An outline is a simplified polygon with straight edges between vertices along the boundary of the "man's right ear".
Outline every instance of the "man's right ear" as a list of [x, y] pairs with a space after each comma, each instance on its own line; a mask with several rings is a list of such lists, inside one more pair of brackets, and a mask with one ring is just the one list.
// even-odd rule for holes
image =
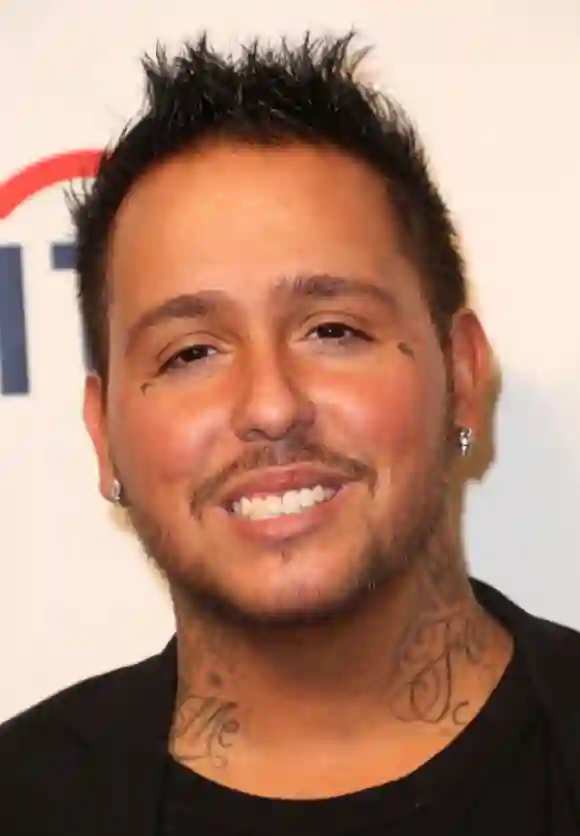
[[115, 474], [111, 458], [107, 429], [105, 396], [102, 378], [93, 371], [86, 376], [84, 392], [83, 413], [84, 423], [93, 444], [97, 458], [99, 473], [99, 490], [103, 497], [110, 501], [115, 480]]

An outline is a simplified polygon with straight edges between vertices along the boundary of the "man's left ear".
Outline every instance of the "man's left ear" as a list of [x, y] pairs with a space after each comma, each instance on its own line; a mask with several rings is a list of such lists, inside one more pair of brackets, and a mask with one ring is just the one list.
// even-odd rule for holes
[[454, 412], [454, 420], [457, 427], [471, 428], [474, 439], [482, 434], [485, 412], [485, 399], [490, 389], [492, 370], [492, 351], [479, 319], [473, 310], [465, 308], [455, 313], [450, 332], [450, 371], [453, 380]]

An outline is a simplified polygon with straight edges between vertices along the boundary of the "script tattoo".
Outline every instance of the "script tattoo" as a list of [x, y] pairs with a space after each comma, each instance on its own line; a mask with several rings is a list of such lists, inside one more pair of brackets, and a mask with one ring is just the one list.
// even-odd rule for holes
[[178, 702], [172, 732], [172, 742], [175, 753], [180, 761], [198, 761], [206, 758], [215, 766], [221, 768], [227, 766], [227, 751], [232, 745], [232, 737], [239, 731], [239, 722], [234, 715], [238, 707], [237, 703], [214, 696], [201, 696], [187, 691]]
[[427, 619], [411, 631], [399, 652], [398, 666], [405, 683], [396, 688], [390, 699], [391, 709], [397, 718], [406, 722], [420, 721], [425, 723], [436, 724], [448, 719], [455, 725], [465, 725], [469, 718], [469, 701], [458, 699], [454, 692], [457, 666], [466, 664], [477, 665], [483, 663], [487, 645], [486, 628], [482, 619], [461, 612], [440, 617]]

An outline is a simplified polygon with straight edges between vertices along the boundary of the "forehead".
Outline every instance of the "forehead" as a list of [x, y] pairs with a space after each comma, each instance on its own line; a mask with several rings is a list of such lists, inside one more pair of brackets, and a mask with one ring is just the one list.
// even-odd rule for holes
[[401, 258], [395, 222], [382, 178], [365, 163], [334, 149], [304, 145], [258, 146], [223, 144], [185, 153], [164, 162], [141, 178], [125, 199], [117, 215], [109, 256], [109, 273], [114, 299], [141, 306], [180, 292], [216, 289], [246, 295], [258, 292], [281, 275], [320, 273], [379, 275]]

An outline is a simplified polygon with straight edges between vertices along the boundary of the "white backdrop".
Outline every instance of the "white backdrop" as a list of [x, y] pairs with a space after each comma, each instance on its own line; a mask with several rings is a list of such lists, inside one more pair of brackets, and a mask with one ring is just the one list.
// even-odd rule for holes
[[[575, 0], [295, 0], [288, 4], [261, 0], [214, 0], [206, 5], [183, 0], [102, 0], [82, 3], [71, 0], [0, 0], [0, 184], [35, 161], [58, 153], [102, 147], [140, 105], [141, 85], [138, 56], [160, 39], [172, 45], [206, 27], [219, 43], [230, 44], [251, 34], [299, 34], [304, 28], [339, 33], [355, 24], [364, 40], [378, 46], [367, 67], [417, 118], [440, 180], [463, 232], [479, 308], [501, 363], [504, 385], [497, 418], [497, 461], [483, 483], [470, 488], [466, 525], [468, 551], [474, 574], [494, 583], [531, 610], [580, 628], [580, 251], [578, 245], [580, 177], [580, 3]], [[82, 376], [79, 329], [71, 272], [50, 269], [50, 243], [66, 241], [70, 231], [60, 186], [32, 196], [0, 222], [0, 250], [16, 243], [22, 246], [30, 393], [0, 396], [0, 721], [77, 679], [157, 652], [172, 632], [171, 614], [164, 592], [129, 535], [117, 529], [97, 491], [95, 464], [80, 419]], [[5, 284], [0, 303], [8, 304]]]

